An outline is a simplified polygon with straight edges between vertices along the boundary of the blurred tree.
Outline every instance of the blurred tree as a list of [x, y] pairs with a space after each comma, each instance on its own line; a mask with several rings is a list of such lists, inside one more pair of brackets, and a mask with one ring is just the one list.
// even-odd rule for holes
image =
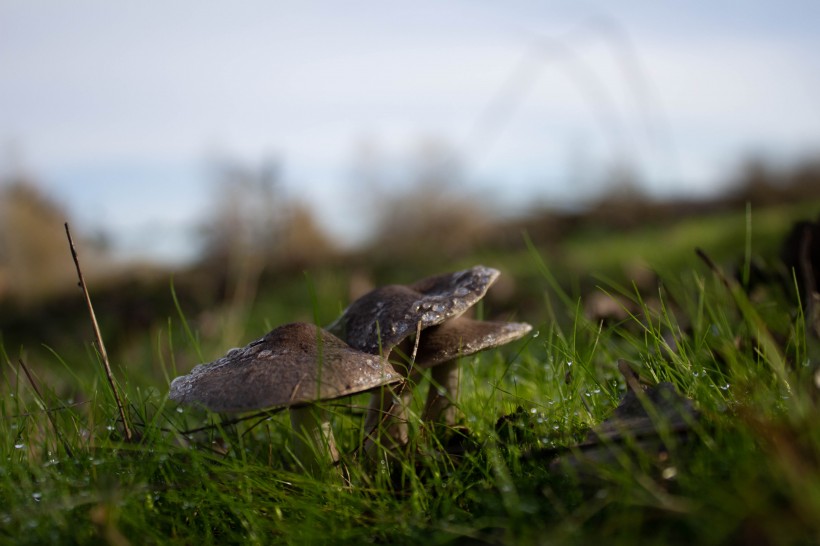
[[259, 168], [250, 167], [231, 160], [222, 159], [214, 164], [214, 200], [210, 211], [201, 228], [203, 240], [203, 262], [211, 264], [222, 264], [230, 268], [250, 266], [252, 268], [297, 266], [323, 259], [332, 250], [332, 246], [317, 224], [308, 207], [289, 198], [285, 193], [281, 179], [281, 169], [276, 161], [267, 161]]
[[372, 190], [370, 201], [377, 215], [374, 237], [370, 246], [373, 253], [389, 257], [401, 257], [409, 261], [424, 256], [434, 256], [445, 260], [454, 259], [472, 250], [493, 228], [496, 219], [476, 195], [468, 192], [464, 183], [463, 172], [458, 156], [448, 145], [436, 140], [423, 141], [407, 163], [392, 169], [389, 162], [371, 160], [371, 165], [380, 166], [381, 172], [359, 172]]
[[228, 309], [224, 322], [216, 327], [226, 342], [237, 343], [244, 335], [242, 318], [253, 301], [266, 272], [303, 268], [326, 259], [333, 253], [333, 247], [317, 225], [309, 208], [288, 198], [284, 191], [279, 163], [267, 160], [260, 168], [251, 167], [232, 160], [220, 159], [213, 164], [213, 179], [214, 197], [211, 209], [201, 227], [204, 246], [201, 267], [217, 285], [217, 294], [227, 302]]
[[11, 299], [22, 304], [28, 304], [77, 284], [71, 280], [75, 274], [68, 249], [63, 225], [67, 218], [65, 211], [38, 188], [33, 181], [19, 175], [0, 182], [0, 299]]
[[269, 162], [258, 170], [227, 160], [221, 160], [213, 166], [214, 201], [211, 210], [202, 226], [202, 233], [204, 241], [203, 256], [206, 260], [218, 263], [232, 263], [242, 259], [251, 259], [262, 262], [266, 261], [276, 245], [278, 234], [278, 224], [282, 217], [276, 213], [279, 181], [278, 165]]

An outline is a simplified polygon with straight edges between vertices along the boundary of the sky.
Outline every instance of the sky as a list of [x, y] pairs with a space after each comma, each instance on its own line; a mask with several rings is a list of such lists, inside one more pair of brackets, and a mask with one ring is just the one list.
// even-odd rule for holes
[[714, 3], [487, 1], [341, 2], [319, 1], [146, 1], [127, 4], [92, 0], [0, 0], [0, 176], [26, 172], [67, 209], [78, 228], [109, 233], [120, 255], [180, 262], [196, 251], [195, 234], [215, 204], [212, 166], [219, 157], [254, 168], [274, 159], [280, 163], [286, 194], [312, 207], [322, 226], [342, 245], [363, 240], [370, 226], [356, 174], [365, 156], [400, 169], [408, 167], [423, 142], [443, 142], [461, 162], [463, 192], [485, 197], [501, 213], [521, 212], [534, 205], [572, 206], [608, 192], [606, 174], [621, 165], [633, 170], [643, 190], [657, 196], [709, 194], [720, 190], [743, 160], [755, 154], [791, 162], [820, 151], [819, 3], [751, 0]]

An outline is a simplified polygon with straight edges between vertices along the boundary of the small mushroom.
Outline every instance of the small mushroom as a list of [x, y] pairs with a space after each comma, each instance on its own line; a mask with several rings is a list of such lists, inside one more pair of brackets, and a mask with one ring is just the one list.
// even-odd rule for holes
[[[457, 398], [459, 381], [458, 358], [495, 348], [523, 337], [532, 330], [532, 326], [526, 323], [483, 321], [474, 320], [462, 316], [425, 330], [421, 333], [415, 364], [417, 370], [431, 368], [431, 383], [422, 417], [424, 421], [440, 421], [449, 426], [455, 425], [456, 409], [451, 403]], [[385, 427], [380, 436], [382, 445], [404, 445], [408, 440], [407, 421], [405, 410], [412, 397], [406, 389], [401, 395], [401, 403], [394, 406], [391, 412], [391, 423]], [[374, 414], [378, 415], [378, 408], [387, 406], [388, 402], [374, 395], [371, 408]], [[416, 370], [410, 377], [410, 385], [417, 384], [422, 374]], [[389, 386], [380, 390], [393, 398], [395, 394]], [[372, 427], [379, 423], [373, 422]]]
[[[499, 270], [479, 265], [468, 269], [429, 277], [409, 285], [389, 285], [375, 289], [353, 302], [334, 323], [328, 326], [327, 330], [339, 336], [354, 348], [376, 355], [390, 356], [392, 350], [414, 333], [458, 317], [483, 297], [500, 274]], [[365, 423], [365, 430], [369, 432], [374, 429], [383, 418], [395, 410], [394, 393], [384, 389], [373, 396]], [[406, 376], [410, 370], [401, 370]]]
[[477, 266], [461, 271], [429, 277], [410, 285], [391, 285], [375, 289], [353, 302], [334, 323], [328, 326], [327, 330], [343, 339], [353, 348], [373, 354], [388, 355], [395, 346], [419, 329], [425, 329], [461, 315], [485, 295], [488, 289], [501, 273], [497, 270], [483, 266]]
[[426, 330], [422, 335], [416, 360], [416, 366], [423, 369], [432, 368], [431, 377], [432, 381], [422, 419], [433, 422], [441, 417], [445, 425], [455, 425], [455, 408], [451, 402], [457, 398], [459, 378], [457, 363], [458, 358], [501, 346], [521, 338], [533, 329], [529, 323], [483, 321], [473, 320], [463, 316]]
[[311, 469], [319, 465], [315, 455], [324, 451], [334, 463], [339, 457], [326, 414], [312, 404], [370, 390], [402, 378], [384, 358], [353, 349], [335, 336], [311, 324], [291, 323], [277, 328], [243, 348], [233, 349], [217, 361], [196, 366], [188, 375], [178, 377], [171, 382], [169, 398], [181, 403], [201, 405], [215, 412], [241, 412], [270, 408], [289, 408], [292, 424], [296, 433], [295, 452], [297, 459]]

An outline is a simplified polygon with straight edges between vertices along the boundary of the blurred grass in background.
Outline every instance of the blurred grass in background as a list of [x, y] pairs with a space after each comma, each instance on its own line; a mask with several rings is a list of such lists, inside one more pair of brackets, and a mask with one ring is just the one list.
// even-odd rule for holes
[[[580, 543], [809, 543], [820, 540], [820, 441], [816, 387], [817, 341], [806, 335], [802, 315], [786, 289], [773, 282], [745, 296], [753, 305], [744, 308], [693, 252], [701, 246], [731, 278], [752, 267], [788, 276], [779, 263], [780, 246], [795, 220], [816, 218], [820, 207], [817, 187], [773, 182], [761, 203], [758, 180], [724, 199], [706, 203], [603, 202], [582, 212], [547, 211], [473, 231], [460, 245], [446, 239], [447, 211], [437, 224], [428, 218], [404, 219], [405, 232], [352, 253], [314, 242], [317, 233], [297, 211], [282, 226], [242, 227], [242, 202], [227, 208], [240, 225], [219, 224], [219, 239], [199, 263], [173, 275], [156, 268], [114, 272], [101, 269], [91, 276], [91, 294], [114, 368], [141, 441], [123, 444], [76, 281], [69, 278], [65, 289], [17, 298], [7, 282], [0, 319], [3, 402], [0, 406], [0, 540], [10, 543], [76, 542], [135, 543], [405, 542]], [[483, 317], [531, 321], [537, 333], [512, 347], [464, 361], [461, 428], [438, 436], [414, 423], [411, 455], [402, 464], [374, 468], [348, 457], [351, 488], [330, 473], [312, 478], [299, 473], [289, 453], [289, 425], [283, 413], [188, 436], [179, 432], [222, 420], [217, 415], [169, 406], [166, 387], [172, 378], [288, 321], [330, 323], [354, 297], [374, 286], [408, 281], [478, 263], [501, 269], [503, 276], [478, 308]], [[615, 364], [621, 359], [634, 363], [648, 382], [668, 381], [696, 403], [707, 419], [684, 441], [672, 443], [663, 460], [640, 450], [597, 463], [583, 475], [551, 467], [552, 451], [572, 445], [610, 414], [625, 388]], [[361, 396], [346, 404], [329, 405], [343, 453], [351, 453], [361, 438]], [[71, 257], [60, 245], [61, 223], [33, 221], [50, 241], [46, 260], [24, 257], [33, 274]], [[44, 397], [36, 396], [21, 370], [20, 359], [31, 369]], [[87, 240], [80, 243], [81, 260], [96, 246]], [[10, 233], [6, 228], [3, 248], [8, 265]], [[766, 339], [773, 339], [778, 349], [766, 351]]]

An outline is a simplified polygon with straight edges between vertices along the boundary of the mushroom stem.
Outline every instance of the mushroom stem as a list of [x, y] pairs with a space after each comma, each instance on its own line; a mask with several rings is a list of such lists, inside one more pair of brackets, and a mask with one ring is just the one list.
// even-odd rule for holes
[[431, 373], [431, 382], [426, 403], [422, 416], [422, 421], [438, 421], [448, 426], [455, 426], [457, 407], [455, 403], [458, 397], [460, 373], [457, 358], [432, 368]]
[[327, 411], [314, 405], [310, 404], [304, 406], [292, 408], [289, 410], [294, 436], [294, 453], [298, 462], [308, 470], [315, 471], [325, 465], [335, 463], [339, 458], [339, 454], [331, 428]]
[[406, 445], [409, 441], [407, 409], [412, 400], [412, 394], [411, 385], [407, 385], [398, 393], [392, 387], [384, 387], [372, 395], [365, 422], [365, 431], [368, 435], [364, 443], [365, 452], [372, 456], [377, 445], [390, 450]]

